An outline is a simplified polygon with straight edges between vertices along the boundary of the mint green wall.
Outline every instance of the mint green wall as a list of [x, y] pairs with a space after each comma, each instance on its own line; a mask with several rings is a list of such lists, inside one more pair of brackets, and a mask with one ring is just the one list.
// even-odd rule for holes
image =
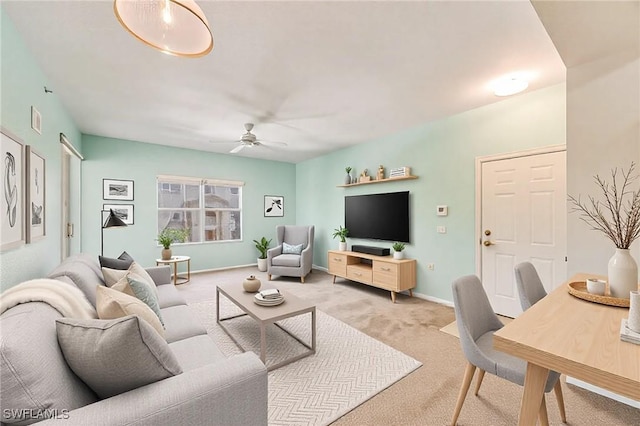
[[[3, 127], [22, 140], [23, 145], [30, 145], [45, 158], [46, 196], [45, 205], [46, 237], [34, 243], [0, 253], [0, 289], [5, 289], [22, 281], [46, 275], [61, 260], [61, 209], [60, 205], [61, 191], [61, 146], [59, 142], [59, 134], [63, 132], [79, 151], [81, 147], [81, 136], [79, 131], [55, 93], [55, 89], [43, 74], [7, 15], [0, 9], [0, 122]], [[42, 135], [31, 129], [31, 106], [35, 106], [42, 115]], [[44, 85], [54, 90], [54, 94], [45, 94]]]
[[[174, 255], [187, 255], [192, 257], [191, 270], [203, 270], [240, 265], [255, 264], [258, 253], [252, 240], [264, 236], [275, 241], [275, 227], [279, 224], [296, 224], [295, 165], [281, 162], [259, 160], [230, 155], [225, 155], [88, 135], [83, 135], [83, 192], [82, 209], [83, 213], [82, 252], [100, 254], [100, 211], [104, 203], [125, 204], [134, 204], [134, 225], [123, 228], [105, 229], [104, 234], [105, 256], [118, 256], [124, 249], [143, 265], [153, 265], [156, 258], [160, 257], [161, 248], [157, 244], [157, 204], [156, 175], [170, 175], [243, 181], [243, 242], [217, 242], [201, 244], [173, 245], [172, 250]], [[134, 202], [115, 202], [102, 200], [102, 178], [134, 180]], [[264, 195], [284, 195], [285, 214], [282, 218], [263, 217]]]
[[[461, 275], [475, 273], [475, 202], [475, 157], [552, 145], [565, 144], [566, 124], [565, 111], [565, 83], [553, 87], [521, 95], [490, 105], [407, 130], [391, 136], [331, 153], [325, 156], [297, 164], [296, 170], [297, 212], [298, 224], [308, 223], [316, 225], [315, 265], [327, 266], [326, 250], [337, 249], [338, 242], [331, 237], [332, 230], [344, 222], [344, 195], [351, 195], [409, 190], [411, 194], [411, 242], [406, 249], [406, 256], [418, 260], [417, 285], [416, 292], [433, 297], [451, 301], [450, 283]], [[346, 166], [352, 166], [357, 175], [366, 167], [373, 176], [380, 163], [387, 169], [402, 166], [410, 166], [412, 171], [419, 179], [342, 188], [336, 188], [344, 179]], [[349, 246], [354, 243], [391, 247], [391, 242], [348, 239]], [[436, 217], [436, 205], [449, 205], [448, 217]], [[447, 227], [447, 234], [438, 234], [435, 228], [440, 225]], [[428, 263], [435, 263], [435, 269], [431, 272], [426, 269]]]

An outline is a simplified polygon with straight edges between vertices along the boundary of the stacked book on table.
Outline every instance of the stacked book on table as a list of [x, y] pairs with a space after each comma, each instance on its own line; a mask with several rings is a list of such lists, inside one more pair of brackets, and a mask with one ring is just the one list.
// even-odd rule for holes
[[259, 305], [264, 306], [275, 306], [281, 304], [284, 300], [283, 296], [278, 289], [266, 289], [257, 293], [254, 298], [254, 302]]
[[620, 336], [621, 340], [624, 341], [636, 344], [640, 344], [640, 334], [630, 329], [627, 324], [628, 319], [624, 319], [621, 321]]

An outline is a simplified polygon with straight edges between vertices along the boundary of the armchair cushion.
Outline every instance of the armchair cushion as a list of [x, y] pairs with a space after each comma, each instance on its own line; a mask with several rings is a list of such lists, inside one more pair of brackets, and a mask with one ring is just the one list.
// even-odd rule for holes
[[294, 254], [284, 254], [277, 256], [272, 259], [272, 264], [273, 266], [296, 267], [300, 267], [300, 262], [301, 256]]
[[56, 321], [58, 341], [64, 356], [72, 370], [101, 398], [107, 398], [182, 373], [182, 369], [166, 342], [155, 332], [151, 326], [133, 314], [116, 320], [84, 320], [63, 318]]

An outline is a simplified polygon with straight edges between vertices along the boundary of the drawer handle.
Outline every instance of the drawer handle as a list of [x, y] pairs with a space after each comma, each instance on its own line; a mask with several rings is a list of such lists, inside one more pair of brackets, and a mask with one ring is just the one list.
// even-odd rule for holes
[[356, 273], [358, 272], [354, 273], [356, 276], [362, 276], [362, 274], [360, 273]]
[[387, 267], [381, 267], [380, 269], [383, 271], [390, 271], [391, 269]]
[[343, 260], [339, 258], [334, 258], [334, 261], [339, 262], [341, 262]]

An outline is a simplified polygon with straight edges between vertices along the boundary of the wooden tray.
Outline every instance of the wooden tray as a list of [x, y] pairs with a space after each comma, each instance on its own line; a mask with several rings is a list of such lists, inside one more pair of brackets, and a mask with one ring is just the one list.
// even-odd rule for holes
[[[568, 284], [568, 290], [570, 294], [578, 298], [592, 302], [607, 305], [619, 307], [629, 308], [630, 304], [630, 300], [628, 299], [617, 298], [605, 295], [604, 296], [592, 294], [587, 291], [586, 282], [582, 281], [572, 282]], [[607, 286], [607, 293], [608, 291], [608, 284]]]

